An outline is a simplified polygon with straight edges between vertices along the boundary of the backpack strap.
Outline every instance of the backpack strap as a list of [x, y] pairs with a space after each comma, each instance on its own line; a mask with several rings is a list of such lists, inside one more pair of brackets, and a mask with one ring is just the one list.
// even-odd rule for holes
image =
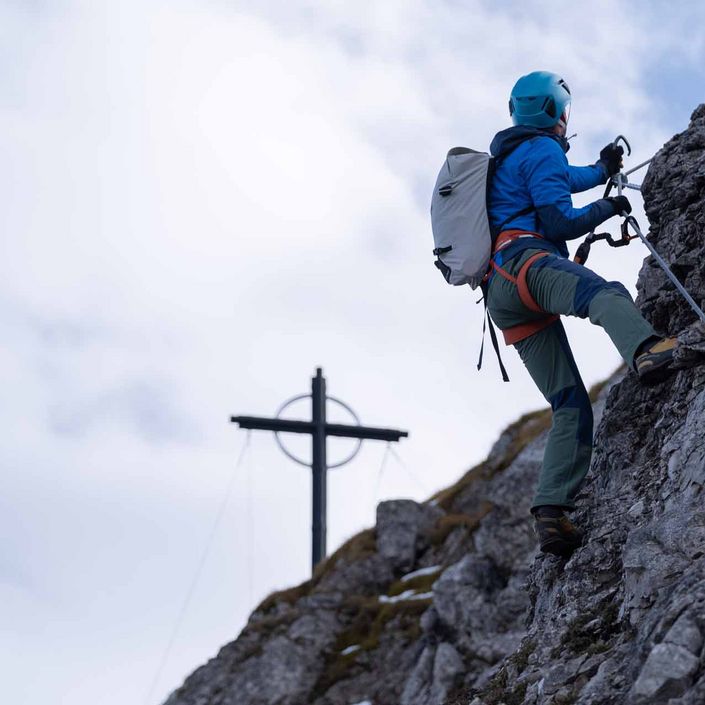
[[481, 299], [476, 303], [484, 302], [484, 309], [482, 335], [482, 340], [477, 367], [478, 371], [481, 369], [483, 359], [485, 336], [486, 328], [489, 327], [491, 341], [496, 354], [502, 377], [504, 382], [510, 381], [501, 357], [496, 332], [487, 308], [487, 285], [483, 281], [481, 288], [483, 295]]

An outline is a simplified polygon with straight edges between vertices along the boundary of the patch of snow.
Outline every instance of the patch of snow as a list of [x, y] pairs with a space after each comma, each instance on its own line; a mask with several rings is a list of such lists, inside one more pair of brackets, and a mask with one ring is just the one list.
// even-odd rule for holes
[[384, 603], [394, 603], [410, 599], [416, 594], [416, 590], [410, 589], [412, 590], [407, 590], [398, 595], [389, 597], [391, 596], [381, 595], [379, 597], [379, 602]]
[[384, 603], [396, 603], [401, 601], [414, 600], [429, 599], [433, 597], [433, 592], [418, 593], [414, 590], [406, 590], [400, 594], [392, 597], [383, 595], [379, 595], [379, 602]]
[[368, 700], [367, 700], [356, 703], [353, 705], [372, 705], [372, 702]]
[[432, 592], [420, 593], [416, 594], [413, 596], [408, 599], [414, 600], [418, 600], [431, 599], [433, 598], [433, 592], [431, 591]]
[[431, 575], [441, 571], [442, 567], [443, 566], [438, 565], [425, 568], [419, 569], [405, 575], [401, 578], [401, 582], [406, 582], [420, 576]]
[[357, 645], [352, 645], [347, 647], [341, 651], [341, 655], [346, 655], [354, 653], [359, 650], [361, 649], [360, 645], [355, 644]]

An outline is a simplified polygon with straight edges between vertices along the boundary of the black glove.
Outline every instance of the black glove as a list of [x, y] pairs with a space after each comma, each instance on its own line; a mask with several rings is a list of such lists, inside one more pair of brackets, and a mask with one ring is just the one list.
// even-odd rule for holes
[[631, 204], [630, 203], [626, 196], [621, 195], [621, 196], [612, 197], [605, 199], [613, 206], [615, 210], [615, 214], [619, 215], [623, 213], [630, 214], [632, 210]]
[[623, 158], [624, 150], [621, 145], [615, 146], [614, 144], [610, 143], [601, 150], [599, 159], [597, 163], [602, 165], [605, 169], [609, 177], [610, 177], [619, 172], [623, 165], [622, 156]]

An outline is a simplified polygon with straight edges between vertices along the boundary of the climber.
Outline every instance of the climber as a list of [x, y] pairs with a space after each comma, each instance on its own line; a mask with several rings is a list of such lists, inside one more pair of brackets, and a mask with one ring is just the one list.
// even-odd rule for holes
[[590, 400], [578, 370], [559, 314], [582, 317], [604, 328], [626, 363], [643, 381], [652, 382], [664, 375], [672, 360], [677, 339], [660, 337], [638, 311], [624, 285], [607, 281], [582, 265], [569, 261], [566, 242], [585, 234], [612, 216], [632, 211], [626, 196], [600, 199], [582, 208], [573, 208], [570, 195], [605, 183], [622, 165], [623, 147], [611, 144], [602, 149], [595, 165], [581, 167], [569, 166], [565, 153], [570, 149], [566, 136], [571, 100], [570, 91], [564, 80], [555, 74], [538, 70], [519, 79], [511, 92], [509, 110], [514, 126], [497, 133], [489, 148], [497, 163], [488, 198], [489, 218], [497, 236], [494, 243], [492, 269], [486, 288], [488, 309], [496, 325], [503, 331], [506, 343], [514, 345], [534, 381], [551, 406], [554, 416], [532, 509], [541, 551], [567, 557], [582, 541], [581, 533], [564, 513], [573, 509], [575, 498], [589, 468], [593, 439], [593, 420]]

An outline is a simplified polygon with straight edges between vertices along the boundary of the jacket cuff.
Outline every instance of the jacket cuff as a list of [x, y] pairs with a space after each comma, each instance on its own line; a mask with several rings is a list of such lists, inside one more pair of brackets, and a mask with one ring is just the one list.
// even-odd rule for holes
[[601, 171], [603, 176], [602, 177], [602, 181], [599, 183], [605, 184], [610, 177], [608, 169], [606, 163], [599, 159], [594, 166], [598, 167]]
[[611, 217], [618, 214], [614, 202], [608, 198], [607, 198], [597, 200], [594, 205], [596, 206], [600, 216], [599, 224]]

